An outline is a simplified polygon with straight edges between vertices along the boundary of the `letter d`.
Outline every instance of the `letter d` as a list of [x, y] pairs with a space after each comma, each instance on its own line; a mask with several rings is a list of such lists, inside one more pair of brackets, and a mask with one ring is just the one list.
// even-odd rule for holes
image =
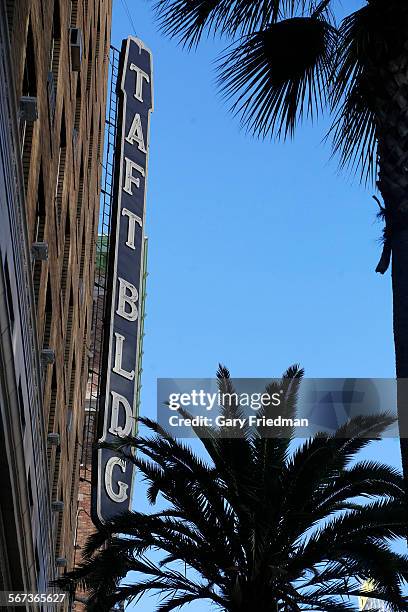
[[[132, 430], [133, 415], [131, 407], [127, 399], [114, 391], [111, 391], [112, 398], [111, 415], [111, 421], [110, 425], [109, 432], [120, 437], [125, 437], [131, 434]], [[118, 425], [119, 417], [119, 406], [122, 405], [124, 409], [125, 413], [125, 423], [123, 428]]]

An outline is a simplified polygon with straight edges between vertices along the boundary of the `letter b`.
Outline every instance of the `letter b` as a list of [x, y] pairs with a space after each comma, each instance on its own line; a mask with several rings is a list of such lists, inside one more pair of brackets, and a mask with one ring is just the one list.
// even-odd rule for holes
[[[135, 286], [127, 281], [119, 277], [118, 307], [117, 308], [116, 313], [123, 318], [129, 321], [135, 321], [138, 317], [138, 310], [136, 305], [139, 295]], [[126, 308], [128, 306], [128, 311]]]

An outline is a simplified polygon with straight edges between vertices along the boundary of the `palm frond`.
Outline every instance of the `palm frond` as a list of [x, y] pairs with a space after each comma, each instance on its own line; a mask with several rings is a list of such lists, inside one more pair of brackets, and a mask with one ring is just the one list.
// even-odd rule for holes
[[296, 126], [305, 115], [314, 119], [327, 104], [330, 78], [332, 73], [336, 40], [336, 29], [319, 15], [310, 17], [297, 17], [273, 23], [266, 28], [241, 38], [239, 42], [228, 49], [219, 61], [218, 70], [219, 74], [218, 83], [226, 99], [232, 102], [231, 110], [240, 117], [242, 126], [255, 135], [263, 137], [272, 136], [283, 137], [292, 136]]
[[370, 2], [344, 19], [339, 30], [336, 60], [331, 97], [332, 107], [336, 114], [331, 133], [333, 140], [333, 151], [340, 154], [340, 166], [349, 166], [356, 171], [360, 170], [365, 181], [372, 181], [375, 177], [377, 169], [377, 158], [376, 153], [378, 130], [379, 109], [376, 105], [382, 96], [383, 83], [379, 68], [387, 62], [389, 29], [386, 23], [386, 12], [377, 2]]
[[316, 3], [305, 0], [165, 0], [157, 0], [154, 5], [156, 16], [162, 31], [170, 37], [178, 39], [182, 45], [191, 48], [198, 45], [204, 33], [223, 36], [244, 35], [258, 29], [262, 29], [268, 25], [275, 23], [280, 19], [291, 17], [313, 7], [317, 14], [326, 14], [330, 1], [326, 0]]

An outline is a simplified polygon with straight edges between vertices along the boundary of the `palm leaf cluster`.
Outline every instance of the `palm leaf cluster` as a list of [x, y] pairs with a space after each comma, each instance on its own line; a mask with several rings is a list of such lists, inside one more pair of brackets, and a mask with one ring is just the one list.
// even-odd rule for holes
[[[322, 434], [296, 445], [288, 428], [274, 437], [266, 436], [263, 430], [245, 430], [241, 437], [224, 437], [221, 432], [197, 427], [195, 431], [205, 450], [205, 458], [194, 453], [190, 446], [172, 437], [156, 423], [146, 418], [140, 420], [149, 433], [123, 441], [124, 446], [130, 442], [138, 453], [125, 456], [134, 462], [146, 481], [149, 501], [160, 506], [154, 513], [129, 512], [112, 521], [89, 539], [82, 564], [58, 583], [68, 589], [80, 586], [89, 592], [88, 610], [108, 611], [117, 601], [138, 600], [143, 594], [155, 592], [161, 596], [156, 612], [167, 612], [204, 598], [217, 609], [232, 612], [293, 612], [302, 610], [331, 611], [356, 610], [354, 597], [362, 593], [362, 581], [371, 580], [376, 587], [371, 596], [388, 601], [393, 612], [407, 611], [408, 603], [402, 587], [408, 576], [408, 558], [393, 551], [391, 543], [407, 533], [403, 479], [397, 471], [378, 462], [356, 461], [356, 454], [389, 425], [392, 419], [385, 416], [357, 418], [347, 423], [332, 436]], [[269, 385], [267, 393], [283, 390], [281, 409], [286, 416], [294, 416], [302, 370], [294, 366], [287, 371], [280, 382]], [[233, 392], [228, 370], [220, 366], [218, 377], [220, 392]], [[240, 407], [232, 403], [223, 409], [226, 416], [240, 416]], [[268, 416], [270, 409], [264, 407], [259, 414]]]
[[334, 150], [340, 153], [342, 164], [350, 163], [360, 168], [367, 179], [375, 175], [377, 156], [377, 143], [382, 131], [381, 118], [389, 113], [388, 102], [393, 97], [391, 78], [401, 66], [402, 58], [406, 57], [406, 29], [408, 25], [408, 10], [405, 2], [398, 0], [362, 0], [360, 9], [339, 19], [338, 14], [348, 4], [327, 0], [154, 0], [155, 10], [162, 31], [189, 48], [195, 47], [206, 33], [229, 39], [228, 47], [218, 60], [218, 84], [245, 128], [257, 136], [291, 137], [299, 121], [305, 116], [315, 118], [326, 108], [335, 113], [332, 131]]

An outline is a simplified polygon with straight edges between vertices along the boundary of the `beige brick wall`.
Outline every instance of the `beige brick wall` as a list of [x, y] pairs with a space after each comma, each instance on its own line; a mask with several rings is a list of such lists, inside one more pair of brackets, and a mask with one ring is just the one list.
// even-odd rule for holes
[[[55, 556], [67, 558], [69, 570], [74, 563], [74, 540], [76, 531], [79, 470], [81, 454], [85, 396], [88, 376], [88, 349], [91, 323], [95, 249], [97, 233], [111, 17], [111, 0], [8, 0], [10, 40], [17, 101], [23, 95], [36, 95], [39, 118], [30, 126], [22, 126], [22, 153], [26, 187], [27, 220], [30, 241], [45, 241], [48, 245], [48, 261], [33, 263], [33, 275], [36, 297], [39, 347], [55, 350], [55, 364], [47, 367], [44, 376], [44, 420], [47, 432], [60, 433], [60, 447], [48, 446], [48, 465], [51, 499], [64, 501], [64, 513], [54, 515]], [[82, 60], [79, 73], [72, 70], [70, 52], [70, 27], [81, 28], [83, 40]], [[77, 520], [81, 527], [88, 508], [88, 502], [83, 496]], [[49, 73], [53, 73], [53, 88], [50, 83]], [[55, 113], [51, 112], [55, 95]]]

